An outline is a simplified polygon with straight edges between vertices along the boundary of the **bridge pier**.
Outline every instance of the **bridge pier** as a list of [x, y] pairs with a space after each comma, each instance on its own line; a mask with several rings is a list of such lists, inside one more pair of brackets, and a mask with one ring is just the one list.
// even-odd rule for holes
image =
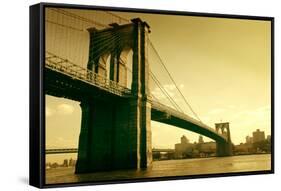
[[112, 164], [110, 160], [112, 153], [112, 140], [113, 124], [113, 112], [114, 108], [110, 104], [99, 102], [94, 102], [90, 103], [85, 101], [80, 104], [82, 112], [82, 116], [81, 129], [79, 139], [78, 159], [76, 167], [76, 173], [85, 172], [89, 172], [102, 170], [106, 170], [111, 168]]
[[233, 149], [231, 139], [229, 125], [229, 123], [217, 123], [215, 124], [216, 130], [217, 132], [225, 136], [226, 137], [226, 141], [224, 142], [216, 142], [216, 155], [221, 157], [224, 156], [232, 156], [233, 154]]
[[[120, 101], [113, 103], [109, 101], [93, 100], [86, 100], [81, 102], [82, 115], [81, 130], [79, 139], [78, 156], [75, 173], [84, 173], [120, 169], [133, 169], [146, 168], [152, 165], [151, 125], [151, 104], [147, 101], [150, 99], [149, 84], [149, 70], [147, 60], [147, 34], [149, 30], [149, 26], [144, 22], [139, 19], [133, 19], [131, 24], [127, 26], [125, 35], [120, 34], [121, 38], [129, 38], [129, 44], [123, 46], [127, 49], [129, 45], [133, 51], [133, 56], [131, 98], [121, 99]], [[88, 68], [99, 68], [98, 62], [89, 60]], [[118, 31], [118, 26], [115, 26], [114, 31], [115, 35]], [[116, 68], [112, 60], [111, 68]], [[93, 45], [90, 44], [90, 52], [92, 51]], [[104, 52], [106, 53], [114, 51], [112, 49]], [[111, 78], [115, 78], [113, 73], [111, 71]], [[124, 30], [124, 26], [120, 26], [120, 30]], [[131, 31], [131, 35], [128, 35], [128, 30]], [[94, 33], [96, 34], [99, 32], [95, 30]], [[92, 62], [95, 66], [90, 65]]]
[[[80, 173], [121, 169], [135, 168], [136, 169], [149, 166], [152, 160], [151, 141], [150, 119], [146, 118], [150, 115], [150, 108], [137, 100], [125, 100], [117, 104], [99, 101], [88, 103], [90, 102], [81, 102], [82, 115], [81, 130], [79, 140], [78, 159], [76, 167], [76, 173]], [[146, 115], [146, 117], [141, 117], [142, 115]]]
[[216, 145], [216, 150], [217, 156], [221, 157], [226, 156], [232, 156], [233, 154], [233, 152], [232, 143], [225, 143], [217, 142]]

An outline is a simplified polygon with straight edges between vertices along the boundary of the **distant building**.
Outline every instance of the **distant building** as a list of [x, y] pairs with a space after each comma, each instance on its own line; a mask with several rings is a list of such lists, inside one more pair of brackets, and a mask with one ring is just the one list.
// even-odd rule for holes
[[201, 145], [201, 150], [199, 151], [206, 152], [215, 152], [216, 150], [216, 142], [211, 142], [213, 141], [209, 142], [206, 142], [202, 144]]
[[200, 135], [198, 140], [198, 144], [200, 144], [204, 143], [203, 136]]
[[188, 144], [189, 142], [190, 141], [186, 138], [187, 137], [183, 135], [181, 138], [181, 143], [184, 144]]
[[200, 135], [198, 139], [198, 143], [194, 142], [195, 143], [190, 143], [188, 139], [184, 136], [181, 137], [181, 142], [176, 144], [175, 145], [175, 153], [174, 157], [177, 158], [187, 158], [206, 157], [215, 156], [216, 154], [216, 142], [210, 141], [212, 142], [204, 142], [203, 138], [204, 137]]
[[68, 159], [64, 159], [62, 166], [64, 167], [68, 167]]
[[267, 141], [271, 142], [271, 135], [267, 135]]
[[254, 152], [253, 148], [252, 143], [248, 142], [250, 143], [240, 143], [239, 145], [235, 145], [234, 148], [234, 153], [238, 155], [243, 154], [249, 154]]
[[253, 143], [260, 142], [265, 140], [265, 135], [264, 131], [260, 131], [258, 128], [256, 131], [252, 133], [253, 135]]
[[194, 144], [190, 143], [189, 144], [189, 140], [186, 138], [187, 137], [183, 135], [181, 138], [181, 143], [179, 143], [175, 144], [175, 158], [185, 158], [189, 156], [193, 149], [194, 148]]
[[199, 144], [198, 143], [197, 148], [199, 152], [201, 157], [214, 156], [216, 152], [216, 142], [210, 141], [212, 142], [205, 142], [201, 144]]
[[70, 157], [69, 164], [67, 165], [71, 166], [75, 166], [76, 164], [76, 160], [75, 160], [71, 158]]
[[50, 166], [50, 168], [58, 168], [59, 166], [59, 165], [56, 161], [54, 164], [53, 162]]
[[246, 144], [252, 144], [253, 142], [253, 137], [247, 136], [246, 137]]

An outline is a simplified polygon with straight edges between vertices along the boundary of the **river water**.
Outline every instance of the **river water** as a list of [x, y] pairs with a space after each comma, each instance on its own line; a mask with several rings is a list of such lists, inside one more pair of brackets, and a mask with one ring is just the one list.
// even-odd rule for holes
[[240, 156], [222, 157], [204, 158], [190, 159], [176, 160], [154, 161], [152, 168], [145, 170], [121, 170], [117, 171], [103, 172], [84, 174], [78, 175], [74, 174], [74, 167], [64, 168], [50, 169], [46, 170], [46, 184], [62, 183], [85, 182], [92, 182], [106, 180], [123, 180], [135, 178], [149, 178], [154, 177], [177, 176], [189, 175], [208, 174], [235, 172], [256, 171], [267, 170], [271, 169], [271, 154], [261, 154], [259, 155], [246, 155]]

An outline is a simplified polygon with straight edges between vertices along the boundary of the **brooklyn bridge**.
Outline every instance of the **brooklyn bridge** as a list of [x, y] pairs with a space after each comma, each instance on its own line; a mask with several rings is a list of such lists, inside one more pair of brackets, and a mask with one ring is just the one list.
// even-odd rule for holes
[[[75, 173], [81, 173], [120, 169], [137, 169], [151, 167], [152, 163], [151, 121], [156, 121], [197, 133], [210, 138], [216, 141], [217, 156], [232, 156], [232, 146], [229, 125], [228, 123], [218, 123], [211, 127], [205, 124], [191, 106], [179, 88], [172, 75], [168, 70], [163, 60], [153, 44], [150, 36], [153, 32], [148, 23], [138, 18], [127, 19], [108, 11], [84, 11], [88, 14], [80, 14], [75, 10], [68, 9], [48, 8], [46, 12], [45, 21], [46, 48], [45, 57], [45, 94], [57, 97], [61, 97], [80, 102], [82, 114], [77, 163]], [[166, 76], [170, 79], [192, 115], [186, 113], [165, 88], [159, 77], [151, 66], [156, 62], [160, 63], [166, 72]], [[161, 92], [162, 98], [152, 90], [152, 86]]]

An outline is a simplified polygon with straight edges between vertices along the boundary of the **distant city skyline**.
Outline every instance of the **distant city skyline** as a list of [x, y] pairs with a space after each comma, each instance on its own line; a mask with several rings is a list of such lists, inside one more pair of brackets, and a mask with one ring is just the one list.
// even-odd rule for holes
[[[165, 148], [156, 147], [152, 147], [152, 149], [172, 149], [175, 151], [175, 155], [174, 155], [177, 159], [177, 146], [178, 148], [180, 147], [176, 145], [184, 144], [188, 144], [192, 147], [193, 144], [207, 144], [204, 149], [213, 149], [212, 152], [214, 152], [214, 148], [211, 148], [216, 144], [214, 140], [207, 139], [207, 142], [204, 137], [205, 136], [199, 135], [198, 136], [198, 140], [193, 142], [188, 139], [189, 138], [184, 135], [182, 135], [182, 136], [178, 138], [178, 141], [174, 143], [174, 147], [173, 148], [169, 148], [165, 147]], [[271, 137], [271, 135], [266, 135], [263, 130], [257, 129], [251, 133], [253, 137], [249, 136], [246, 136], [244, 142], [240, 142], [239, 144], [234, 145], [241, 149], [241, 147], [247, 148], [248, 147], [254, 143], [261, 141], [266, 141], [264, 140], [270, 141]], [[60, 154], [47, 154], [46, 157], [46, 163], [56, 163], [61, 166], [63, 161], [64, 163], [66, 159], [66, 156], [68, 156], [67, 160], [69, 159], [68, 158], [76, 161], [77, 157], [77, 153], [62, 153]], [[65, 147], [63, 148], [58, 148], [61, 149], [65, 149], [70, 147]], [[48, 148], [46, 149], [50, 149], [52, 148]], [[75, 148], [77, 147], [72, 147]]]

